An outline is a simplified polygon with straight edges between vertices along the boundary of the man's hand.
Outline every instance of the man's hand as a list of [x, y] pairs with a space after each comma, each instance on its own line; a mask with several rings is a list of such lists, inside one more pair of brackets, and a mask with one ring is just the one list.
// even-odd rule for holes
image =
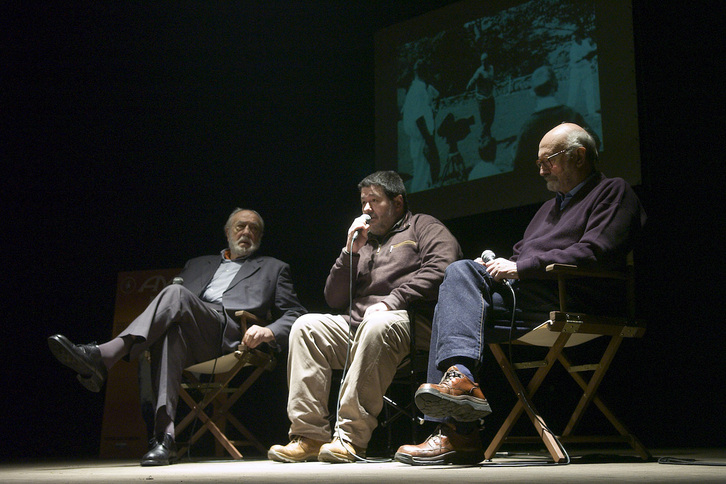
[[484, 265], [489, 273], [496, 281], [500, 281], [503, 279], [518, 279], [518, 275], [516, 262], [503, 258], [497, 258], [486, 263], [483, 262], [481, 258], [477, 258], [474, 262]]
[[382, 302], [371, 305], [367, 308], [364, 314], [364, 318], [368, 317], [371, 313], [372, 313], [380, 311], [387, 311], [391, 309], [384, 303]]
[[252, 349], [255, 348], [262, 343], [269, 343], [275, 339], [274, 334], [271, 330], [266, 327], [257, 325], [253, 325], [248, 328], [243, 337], [241, 343]]
[[[369, 228], [368, 221], [369, 217], [364, 214], [355, 219], [348, 230], [348, 234], [346, 247], [351, 253], [356, 253], [364, 246], [367, 241]], [[359, 235], [358, 236], [351, 246], [353, 235], [359, 231]]]

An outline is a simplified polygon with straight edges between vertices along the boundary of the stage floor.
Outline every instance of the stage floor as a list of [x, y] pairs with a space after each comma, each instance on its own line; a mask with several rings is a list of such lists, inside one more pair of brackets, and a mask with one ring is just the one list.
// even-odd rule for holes
[[[239, 461], [227, 460], [182, 461], [171, 466], [159, 467], [140, 467], [137, 461], [103, 461], [99, 460], [42, 462], [29, 460], [25, 462], [0, 464], [0, 483], [107, 483], [126, 482], [183, 483], [279, 483], [304, 482], [353, 484], [358, 483], [466, 483], [470, 482], [501, 483], [551, 483], [616, 482], [620, 483], [637, 482], [679, 483], [683, 482], [726, 483], [726, 449], [665, 449], [653, 451], [654, 462], [643, 462], [631, 457], [611, 453], [593, 453], [585, 457], [574, 457], [569, 465], [545, 465], [539, 456], [527, 455], [503, 455], [475, 466], [448, 466], [414, 467], [394, 462], [380, 462], [345, 464], [332, 464], [313, 462], [297, 464], [283, 464], [257, 458]], [[684, 461], [676, 464], [659, 463], [657, 459], [667, 457]]]

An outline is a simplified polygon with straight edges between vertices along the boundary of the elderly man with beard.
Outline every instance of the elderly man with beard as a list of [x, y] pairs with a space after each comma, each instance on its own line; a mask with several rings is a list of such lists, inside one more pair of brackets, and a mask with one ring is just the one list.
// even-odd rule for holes
[[[188, 261], [180, 275], [183, 283], [166, 286], [140, 315], [118, 336], [103, 344], [75, 345], [61, 334], [51, 336], [48, 340], [51, 351], [60, 362], [74, 370], [80, 383], [90, 391], [99, 392], [106, 378], [108, 369], [121, 359], [136, 359], [146, 350], [150, 351], [152, 382], [156, 399], [155, 438], [150, 451], [142, 457], [141, 466], [168, 465], [176, 459], [174, 423], [183, 368], [236, 350], [240, 342], [252, 348], [265, 344], [278, 351], [286, 347], [292, 322], [307, 312], [298, 300], [292, 284], [289, 265], [275, 258], [255, 255], [263, 236], [264, 222], [255, 210], [237, 209], [230, 215], [224, 228], [229, 247], [217, 255], [202, 256]], [[271, 322], [265, 326], [252, 325], [243, 335], [233, 315], [238, 310], [245, 310]]]

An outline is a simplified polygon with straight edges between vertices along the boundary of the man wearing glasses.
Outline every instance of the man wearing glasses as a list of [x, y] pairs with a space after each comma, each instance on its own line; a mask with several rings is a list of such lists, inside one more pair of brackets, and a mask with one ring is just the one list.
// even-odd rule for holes
[[[646, 219], [641, 204], [630, 186], [622, 178], [608, 178], [595, 169], [598, 156], [595, 139], [579, 125], [567, 123], [555, 127], [541, 138], [536, 164], [550, 191], [557, 194], [539, 209], [525, 231], [523, 239], [514, 245], [512, 257], [458, 261], [449, 266], [439, 292], [439, 297], [433, 322], [427, 381], [417, 389], [415, 401], [428, 420], [439, 422], [438, 429], [421, 444], [400, 446], [395, 457], [398, 461], [414, 465], [475, 464], [484, 459], [484, 453], [478, 430], [478, 420], [492, 412], [479, 383], [482, 349], [485, 344], [515, 339], [530, 330], [524, 320], [545, 320], [549, 311], [557, 308], [556, 280], [548, 279], [545, 270], [548, 264], [559, 263], [610, 270], [621, 270]], [[622, 307], [620, 293], [602, 283], [585, 280], [579, 283], [572, 281], [572, 299], [568, 307], [573, 311], [607, 312], [611, 307]], [[513, 292], [516, 296], [516, 311], [512, 319]]]

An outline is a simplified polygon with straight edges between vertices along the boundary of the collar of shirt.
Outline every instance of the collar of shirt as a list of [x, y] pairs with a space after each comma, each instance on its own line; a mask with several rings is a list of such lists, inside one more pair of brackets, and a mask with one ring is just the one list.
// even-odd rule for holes
[[369, 234], [369, 241], [375, 241], [379, 246], [385, 240], [392, 234], [399, 230], [402, 226], [407, 217], [408, 213], [407, 211], [387, 232], [387, 233], [381, 236], [377, 236], [374, 234]]
[[228, 249], [221, 250], [221, 263], [207, 286], [202, 294], [201, 299], [210, 303], [223, 304], [223, 295], [226, 290], [247, 258], [229, 259]]
[[593, 171], [588, 177], [571, 190], [565, 194], [558, 192], [556, 194], [556, 199], [559, 206], [560, 210], [562, 210], [568, 205], [570, 201], [582, 188], [587, 182], [595, 176], [597, 172]]
[[230, 250], [227, 248], [228, 249], [223, 249], [221, 252], [222, 259], [222, 263], [235, 262], [240, 263], [246, 260], [248, 258], [246, 257], [241, 257], [234, 259], [230, 258], [231, 254]]

